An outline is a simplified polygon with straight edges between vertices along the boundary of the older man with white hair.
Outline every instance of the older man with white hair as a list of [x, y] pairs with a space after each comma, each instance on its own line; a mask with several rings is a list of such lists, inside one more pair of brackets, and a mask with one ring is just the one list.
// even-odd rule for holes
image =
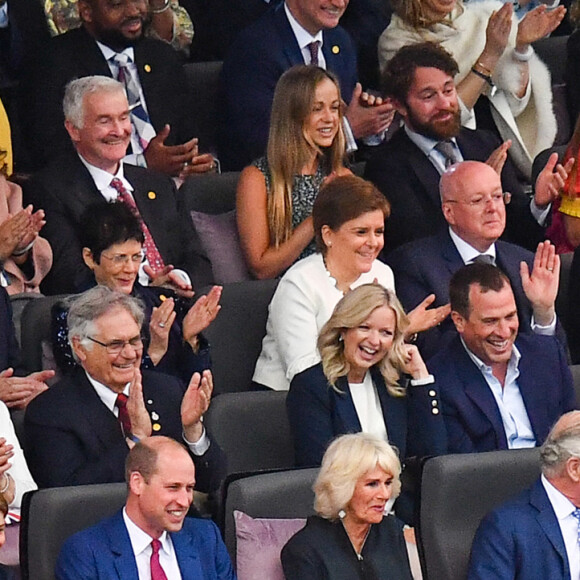
[[577, 580], [580, 576], [580, 411], [572, 411], [563, 415], [552, 429], [541, 449], [541, 477], [531, 488], [493, 511], [483, 520], [477, 532], [472, 548], [468, 580], [528, 580], [533, 578], [555, 580]]

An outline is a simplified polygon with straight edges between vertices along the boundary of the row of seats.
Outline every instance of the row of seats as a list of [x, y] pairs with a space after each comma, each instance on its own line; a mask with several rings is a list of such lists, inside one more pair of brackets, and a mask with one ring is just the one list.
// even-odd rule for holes
[[[462, 455], [453, 455], [426, 459], [423, 468], [421, 482], [421, 504], [416, 532], [423, 576], [427, 580], [465, 580], [471, 544], [479, 522], [488, 511], [533, 483], [539, 474], [539, 449], [527, 449]], [[27, 493], [23, 505], [23, 524], [21, 528], [21, 571], [23, 580], [53, 580], [55, 561], [63, 541], [70, 535], [112, 514], [123, 505], [126, 493], [125, 484], [105, 484], [43, 490]], [[234, 564], [236, 560], [236, 534], [233, 514], [236, 509], [254, 518], [305, 518], [313, 513], [313, 485], [318, 469], [300, 469], [246, 475], [230, 480], [225, 498], [225, 518], [221, 526], [226, 545]]]

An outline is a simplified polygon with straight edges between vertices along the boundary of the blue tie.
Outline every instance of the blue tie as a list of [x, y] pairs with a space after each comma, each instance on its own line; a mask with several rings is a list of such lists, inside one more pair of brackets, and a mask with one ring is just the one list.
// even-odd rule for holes
[[577, 537], [579, 545], [580, 545], [580, 509], [578, 508], [576, 508], [572, 513], [572, 514], [578, 521], [578, 526]]

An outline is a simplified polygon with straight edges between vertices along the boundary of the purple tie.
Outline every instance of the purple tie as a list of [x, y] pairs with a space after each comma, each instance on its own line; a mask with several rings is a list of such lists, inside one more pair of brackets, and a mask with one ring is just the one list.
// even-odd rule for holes
[[151, 580], [168, 580], [166, 575], [160, 563], [159, 558], [159, 551], [161, 546], [161, 542], [157, 539], [153, 539], [151, 543], [152, 547], [152, 553], [150, 561], [151, 576]]
[[310, 43], [307, 46], [309, 50], [311, 58], [310, 64], [312, 65], [319, 66], [319, 57], [318, 59], [319, 51], [320, 41], [314, 41]]

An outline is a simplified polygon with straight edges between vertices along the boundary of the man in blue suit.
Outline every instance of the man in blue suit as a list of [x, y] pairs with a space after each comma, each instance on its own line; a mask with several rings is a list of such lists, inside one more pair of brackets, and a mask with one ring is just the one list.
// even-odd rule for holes
[[[575, 408], [575, 397], [572, 379], [562, 347], [556, 337], [534, 334], [518, 334], [519, 323], [515, 298], [508, 279], [502, 271], [490, 264], [478, 262], [463, 267], [455, 273], [450, 282], [451, 317], [459, 334], [433, 358], [429, 361], [429, 370], [435, 376], [440, 389], [441, 406], [447, 434], [449, 453], [467, 453], [538, 446], [543, 443], [552, 425], [562, 414]], [[537, 268], [549, 270], [554, 268], [556, 259], [553, 255]]]
[[[338, 24], [348, 4], [348, 0], [287, 0], [275, 6], [253, 24], [239, 34], [225, 59], [222, 75], [222, 91], [225, 99], [220, 156], [223, 166], [230, 170], [239, 170], [265, 153], [268, 136], [271, 106], [277, 81], [286, 70], [297, 64], [317, 64], [333, 72], [339, 78], [342, 97], [348, 104], [345, 114], [354, 138], [361, 138], [380, 133], [388, 127], [392, 118], [392, 107], [390, 103], [369, 107], [361, 99], [362, 88], [356, 82], [357, 76], [356, 53], [350, 37]], [[318, 41], [319, 46], [311, 52], [307, 45]]]
[[58, 580], [100, 578], [127, 580], [163, 580], [179, 578], [183, 580], [234, 580], [236, 575], [216, 524], [208, 520], [185, 518], [192, 502], [195, 480], [194, 464], [184, 446], [169, 438], [158, 436], [144, 439], [131, 450], [126, 462], [126, 478], [128, 486], [128, 495], [125, 508], [112, 517], [72, 536], [63, 546], [57, 562], [56, 575]]
[[580, 575], [580, 556], [578, 508], [580, 504], [580, 479], [578, 471], [580, 463], [580, 412], [571, 412], [563, 416], [552, 429], [541, 449], [542, 476], [531, 488], [493, 511], [483, 520], [476, 534], [472, 548], [468, 580], [519, 580], [540, 579], [561, 580], [578, 579]]

